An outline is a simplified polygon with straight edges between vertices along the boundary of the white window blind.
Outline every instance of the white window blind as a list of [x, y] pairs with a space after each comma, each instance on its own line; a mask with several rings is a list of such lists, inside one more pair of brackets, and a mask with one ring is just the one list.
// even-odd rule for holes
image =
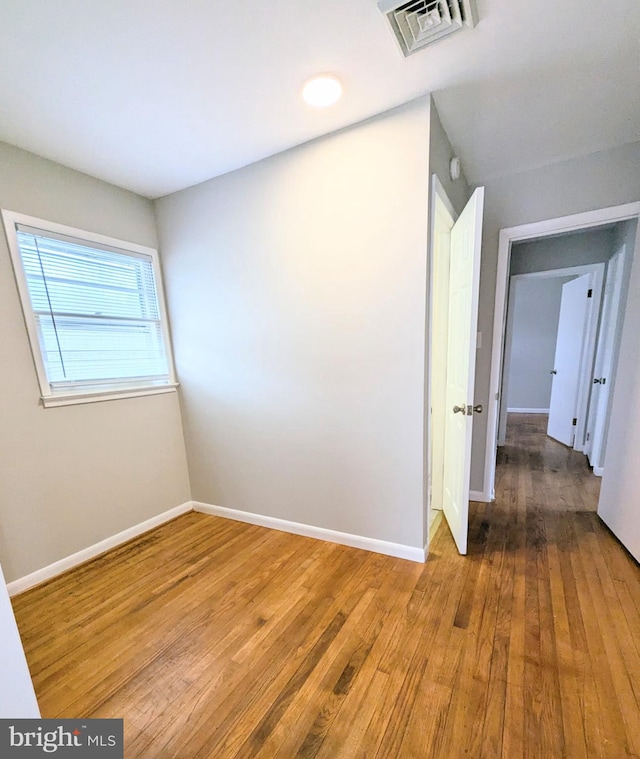
[[85, 387], [161, 385], [171, 381], [152, 258], [144, 254], [115, 249], [18, 224], [16, 234], [38, 336], [43, 363], [52, 393]]

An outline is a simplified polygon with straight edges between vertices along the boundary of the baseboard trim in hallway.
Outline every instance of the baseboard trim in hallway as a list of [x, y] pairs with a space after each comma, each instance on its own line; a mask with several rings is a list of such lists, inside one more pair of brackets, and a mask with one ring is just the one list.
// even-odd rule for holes
[[470, 490], [469, 495], [469, 500], [472, 501], [486, 503], [490, 503], [494, 500], [489, 494], [483, 491]]

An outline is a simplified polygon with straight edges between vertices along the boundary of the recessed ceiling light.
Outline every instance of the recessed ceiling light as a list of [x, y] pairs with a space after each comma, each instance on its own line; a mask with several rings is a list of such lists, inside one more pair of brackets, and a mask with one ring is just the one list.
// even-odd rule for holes
[[304, 99], [309, 105], [320, 108], [332, 105], [338, 101], [342, 94], [342, 85], [339, 79], [332, 75], [325, 74], [312, 77], [304, 86], [302, 94]]

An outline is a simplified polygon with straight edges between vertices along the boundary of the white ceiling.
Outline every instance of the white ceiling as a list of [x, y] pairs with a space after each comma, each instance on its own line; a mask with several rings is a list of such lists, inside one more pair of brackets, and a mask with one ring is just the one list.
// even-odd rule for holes
[[[640, 2], [636, 0], [478, 0], [479, 25], [404, 60], [373, 0], [116, 0], [4, 0], [0, 4], [0, 139], [147, 196], [157, 197], [234, 169], [433, 91], [443, 122], [471, 182], [475, 182], [640, 140]], [[341, 103], [323, 112], [310, 109], [300, 98], [301, 85], [310, 75], [327, 71], [339, 75], [346, 90]]]

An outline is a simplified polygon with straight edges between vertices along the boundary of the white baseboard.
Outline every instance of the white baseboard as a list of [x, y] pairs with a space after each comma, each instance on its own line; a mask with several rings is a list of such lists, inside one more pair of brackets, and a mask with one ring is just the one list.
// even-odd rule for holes
[[593, 472], [596, 476], [601, 477], [604, 475], [604, 467], [597, 467], [593, 466]]
[[507, 413], [515, 413], [538, 414], [549, 414], [550, 408], [513, 408], [507, 408]]
[[469, 495], [469, 500], [477, 502], [491, 503], [493, 499], [490, 494], [480, 491], [470, 490]]
[[62, 559], [32, 573], [7, 584], [9, 595], [13, 596], [46, 581], [148, 531], [176, 517], [193, 510], [192, 502], [188, 502], [162, 513]]
[[289, 533], [322, 540], [421, 563], [425, 561], [425, 549], [421, 548], [380, 540], [290, 521], [268, 516], [197, 502], [191, 502], [194, 511], [265, 527]]

